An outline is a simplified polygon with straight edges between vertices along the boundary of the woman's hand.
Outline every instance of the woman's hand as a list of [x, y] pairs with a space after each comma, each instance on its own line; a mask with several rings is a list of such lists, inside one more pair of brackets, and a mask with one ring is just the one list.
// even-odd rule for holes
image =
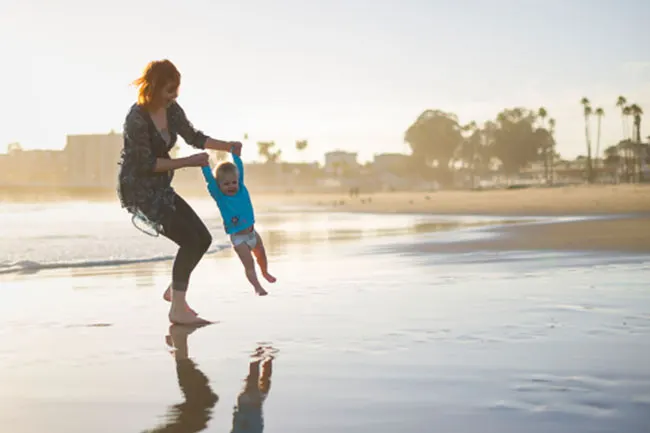
[[230, 142], [231, 147], [230, 150], [231, 153], [238, 156], [241, 156], [242, 144], [243, 143], [236, 141], [232, 141], [234, 142]]
[[200, 167], [204, 166], [209, 165], [209, 155], [204, 152], [191, 155], [186, 158], [186, 167]]

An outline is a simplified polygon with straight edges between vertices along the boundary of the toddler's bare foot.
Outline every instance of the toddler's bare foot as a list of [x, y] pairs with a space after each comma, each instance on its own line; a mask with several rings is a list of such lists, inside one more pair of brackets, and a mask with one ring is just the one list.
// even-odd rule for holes
[[262, 274], [265, 279], [269, 282], [272, 283], [276, 282], [276, 278], [267, 272], [263, 272]]
[[[163, 295], [163, 299], [168, 302], [171, 302], [171, 286], [169, 286], [166, 290]], [[184, 307], [188, 310], [187, 311], [196, 316], [199, 314], [194, 310], [186, 303]]]
[[268, 293], [261, 287], [257, 288], [255, 288], [255, 291], [257, 295], [262, 296], [266, 296]]

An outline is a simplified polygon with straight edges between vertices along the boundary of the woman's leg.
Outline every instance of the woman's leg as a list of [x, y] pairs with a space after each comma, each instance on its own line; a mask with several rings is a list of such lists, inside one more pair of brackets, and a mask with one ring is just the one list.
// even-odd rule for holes
[[174, 261], [172, 275], [170, 321], [177, 323], [200, 323], [205, 321], [197, 317], [187, 309], [186, 293], [192, 272], [211, 244], [212, 238], [206, 226], [194, 211], [178, 194], [175, 199], [176, 209], [164, 226], [163, 235], [175, 242], [179, 247], [177, 254]]

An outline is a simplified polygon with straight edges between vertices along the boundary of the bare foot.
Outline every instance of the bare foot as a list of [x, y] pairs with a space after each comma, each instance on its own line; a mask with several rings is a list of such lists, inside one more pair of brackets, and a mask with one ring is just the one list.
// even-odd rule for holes
[[[169, 286], [165, 291], [163, 295], [163, 299], [168, 302], [171, 302], [171, 286]], [[193, 310], [186, 302], [185, 307], [187, 311], [196, 316], [198, 316], [198, 313], [194, 310]]]
[[271, 283], [275, 283], [276, 282], [276, 278], [267, 272], [263, 272], [262, 274], [265, 279]]
[[178, 311], [170, 311], [168, 317], [172, 324], [183, 325], [189, 325], [193, 326], [210, 324], [214, 322], [212, 322], [197, 316], [193, 314], [186, 310], [182, 310]]
[[257, 288], [255, 288], [255, 293], [260, 296], [266, 296], [268, 293], [261, 287]]

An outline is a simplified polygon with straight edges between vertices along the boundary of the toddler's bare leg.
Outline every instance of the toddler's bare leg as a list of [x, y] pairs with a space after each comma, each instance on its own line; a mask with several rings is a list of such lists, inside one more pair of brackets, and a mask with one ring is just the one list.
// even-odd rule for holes
[[241, 244], [234, 247], [245, 269], [246, 276], [249, 281], [254, 287], [255, 291], [258, 295], [263, 296], [267, 294], [267, 293], [262, 287], [259, 282], [256, 274], [255, 265], [252, 254], [251, 253], [251, 249], [244, 243]]
[[268, 273], [268, 263], [266, 254], [264, 246], [261, 237], [256, 233], [257, 238], [257, 242], [255, 247], [252, 251], [260, 268], [262, 274], [265, 279], [271, 283], [276, 282], [276, 278]]

